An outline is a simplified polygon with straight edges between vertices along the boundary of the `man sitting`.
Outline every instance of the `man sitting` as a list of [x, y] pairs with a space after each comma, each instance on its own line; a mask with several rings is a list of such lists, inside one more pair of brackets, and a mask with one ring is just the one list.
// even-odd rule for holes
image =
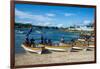
[[31, 47], [35, 47], [35, 41], [34, 43], [35, 40], [33, 38], [31, 39], [30, 40]]

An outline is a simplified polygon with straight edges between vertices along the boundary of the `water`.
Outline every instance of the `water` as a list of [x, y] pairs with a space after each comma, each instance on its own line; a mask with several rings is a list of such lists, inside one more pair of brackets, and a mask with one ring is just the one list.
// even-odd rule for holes
[[[33, 29], [32, 33], [31, 33], [29, 38], [34, 38], [36, 43], [39, 43], [40, 41], [41, 33], [45, 38], [53, 40], [51, 41], [54, 42], [59, 42], [62, 37], [64, 37], [64, 39], [66, 42], [72, 40], [70, 39], [75, 39], [79, 37], [79, 33], [67, 32], [63, 32], [56, 29], [41, 29], [43, 30], [37, 29]], [[25, 52], [23, 48], [21, 46], [22, 43], [24, 42], [25, 38], [26, 35], [29, 30], [30, 29], [15, 29], [15, 53], [21, 53]]]

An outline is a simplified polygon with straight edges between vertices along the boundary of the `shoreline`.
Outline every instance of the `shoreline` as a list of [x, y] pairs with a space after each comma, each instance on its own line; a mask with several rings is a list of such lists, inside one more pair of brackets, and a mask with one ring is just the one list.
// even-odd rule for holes
[[56, 52], [52, 51], [54, 52], [47, 54], [42, 54], [28, 53], [29, 52], [19, 54], [15, 54], [15, 64], [16, 66], [21, 65], [30, 65], [45, 64], [59, 63], [63, 63], [78, 62], [93, 61], [94, 61], [94, 57], [95, 59], [94, 54], [94, 50], [92, 51], [86, 51], [72, 52]]

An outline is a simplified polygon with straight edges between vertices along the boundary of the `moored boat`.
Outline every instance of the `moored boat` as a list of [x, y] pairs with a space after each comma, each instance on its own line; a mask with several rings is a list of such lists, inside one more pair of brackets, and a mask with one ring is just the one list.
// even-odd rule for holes
[[45, 48], [52, 51], [57, 51], [61, 52], [65, 51], [69, 52], [71, 49], [71, 47], [63, 46], [46, 46]]
[[46, 49], [53, 51], [57, 51], [62, 52], [66, 51], [69, 52], [71, 50], [72, 46], [70, 45], [65, 44], [61, 46], [52, 46], [46, 45], [45, 48]]
[[73, 45], [72, 49], [77, 50], [81, 50], [85, 51], [88, 47], [87, 43], [86, 45], [86, 40], [84, 39], [77, 39], [74, 43], [74, 47]]
[[90, 50], [94, 50], [95, 48], [95, 46], [93, 45], [89, 45], [87, 49]]
[[25, 51], [36, 53], [38, 54], [42, 54], [43, 48], [42, 47], [38, 48], [27, 46], [23, 44], [21, 46], [23, 47]]

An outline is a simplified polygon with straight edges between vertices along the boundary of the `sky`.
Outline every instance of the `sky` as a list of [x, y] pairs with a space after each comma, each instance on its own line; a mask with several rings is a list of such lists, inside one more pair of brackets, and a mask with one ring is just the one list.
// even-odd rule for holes
[[47, 26], [62, 27], [67, 27], [75, 25], [85, 25], [91, 23], [93, 23], [94, 19], [94, 15], [95, 9], [93, 8], [87, 8], [79, 7], [63, 6], [53, 6], [41, 5], [25, 4], [15, 4], [15, 22], [20, 23], [25, 23], [23, 24], [30, 23], [33, 25], [43, 26]]

